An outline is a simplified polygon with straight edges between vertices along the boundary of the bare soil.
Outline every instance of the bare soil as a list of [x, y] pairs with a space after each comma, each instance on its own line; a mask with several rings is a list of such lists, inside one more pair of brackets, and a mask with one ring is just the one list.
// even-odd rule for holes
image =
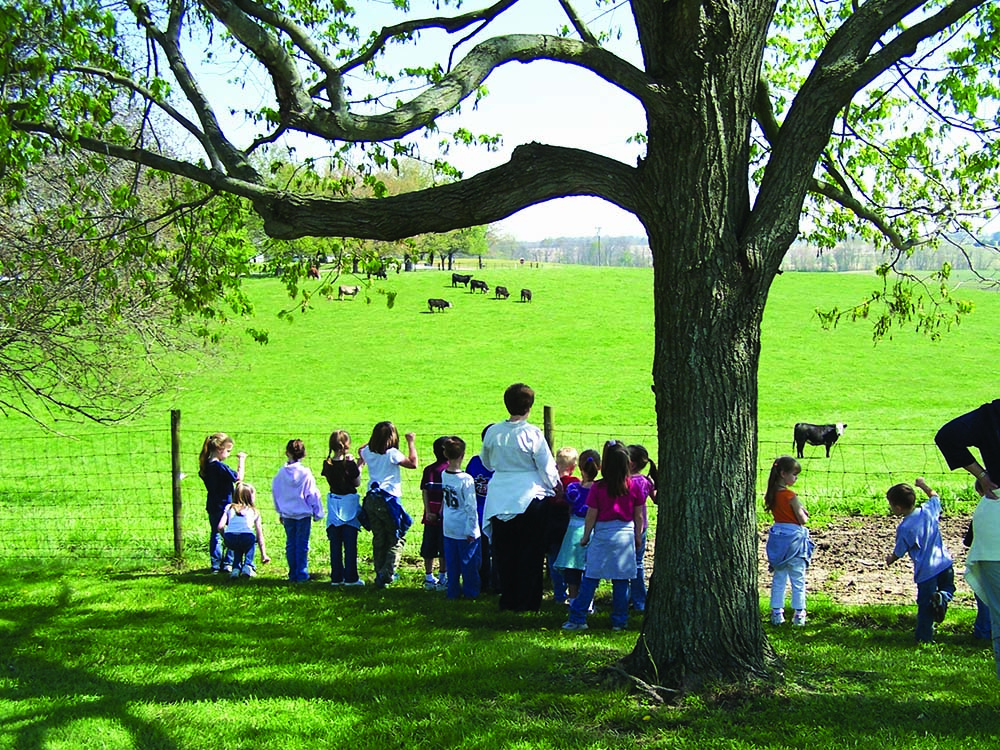
[[[858, 516], [841, 518], [822, 528], [810, 528], [810, 535], [816, 546], [807, 575], [807, 591], [811, 594], [822, 593], [838, 604], [851, 605], [878, 604], [906, 605], [914, 603], [916, 594], [912, 564], [908, 556], [887, 567], [884, 558], [893, 549], [897, 519], [887, 516]], [[955, 561], [957, 593], [955, 601], [974, 607], [973, 595], [960, 572], [964, 569], [966, 549], [961, 542], [971, 517], [957, 516], [941, 517], [942, 540]], [[767, 569], [765, 549], [767, 527], [759, 533], [759, 577], [761, 594], [769, 593], [771, 576]]]

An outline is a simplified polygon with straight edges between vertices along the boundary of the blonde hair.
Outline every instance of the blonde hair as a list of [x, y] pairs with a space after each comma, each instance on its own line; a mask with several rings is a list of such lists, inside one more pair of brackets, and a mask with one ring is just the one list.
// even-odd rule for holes
[[199, 476], [205, 479], [205, 471], [212, 458], [217, 455], [226, 447], [233, 447], [234, 441], [225, 433], [221, 432], [217, 432], [206, 437], [199, 455]]
[[555, 457], [557, 468], [560, 472], [570, 466], [575, 466], [578, 461], [578, 451], [573, 447], [563, 447], [558, 450]]
[[235, 486], [233, 494], [232, 505], [237, 508], [238, 513], [240, 509], [247, 508], [256, 509], [255, 500], [256, 490], [252, 484], [243, 482], [237, 482]]
[[329, 446], [328, 459], [350, 450], [351, 440], [349, 433], [343, 430], [334, 430], [329, 437]]

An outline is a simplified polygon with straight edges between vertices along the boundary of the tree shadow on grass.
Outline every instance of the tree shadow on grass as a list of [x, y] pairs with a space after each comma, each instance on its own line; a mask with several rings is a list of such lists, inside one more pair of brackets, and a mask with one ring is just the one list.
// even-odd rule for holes
[[[7, 676], [0, 691], [3, 731], [19, 750], [49, 748], [53, 736], [76, 738], [90, 726], [115, 726], [137, 748], [191, 747], [190, 727], [197, 727], [204, 746], [232, 745], [252, 726], [254, 747], [314, 746], [318, 738], [326, 747], [460, 746], [624, 747], [685, 736], [702, 743], [741, 741], [748, 746], [842, 746], [845, 737], [886, 738], [882, 746], [920, 735], [945, 741], [1000, 733], [992, 672], [976, 681], [956, 671], [950, 643], [919, 650], [911, 644], [912, 622], [900, 611], [820, 610], [807, 628], [774, 635], [777, 648], [786, 654], [787, 684], [771, 694], [693, 703], [660, 712], [640, 706], [586, 678], [630, 649], [635, 635], [604, 633], [604, 613], [593, 616], [591, 632], [570, 635], [559, 630], [566, 609], [548, 601], [538, 615], [498, 612], [495, 597], [448, 602], [441, 593], [405, 587], [347, 589], [316, 583], [296, 587], [274, 578], [221, 585], [218, 578], [181, 575], [88, 582], [62, 580], [55, 574], [49, 579], [0, 585], [5, 611], [0, 651]], [[47, 587], [45, 595], [17, 596], [36, 584]], [[966, 667], [977, 659], [964, 645]], [[253, 715], [270, 717], [270, 723], [249, 722]], [[620, 707], [596, 712], [595, 705]]]

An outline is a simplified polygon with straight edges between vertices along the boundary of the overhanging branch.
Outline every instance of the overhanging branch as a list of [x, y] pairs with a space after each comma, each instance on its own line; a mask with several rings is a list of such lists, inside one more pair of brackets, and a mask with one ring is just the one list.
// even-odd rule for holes
[[386, 198], [346, 199], [283, 193], [264, 195], [254, 201], [255, 210], [263, 217], [266, 234], [279, 239], [293, 239], [306, 236], [338, 236], [391, 241], [429, 232], [444, 232], [463, 227], [483, 225], [504, 219], [524, 208], [552, 199], [570, 196], [593, 196], [602, 198], [635, 214], [640, 189], [637, 169], [606, 157], [579, 150], [532, 143], [516, 148], [507, 164], [454, 183]]

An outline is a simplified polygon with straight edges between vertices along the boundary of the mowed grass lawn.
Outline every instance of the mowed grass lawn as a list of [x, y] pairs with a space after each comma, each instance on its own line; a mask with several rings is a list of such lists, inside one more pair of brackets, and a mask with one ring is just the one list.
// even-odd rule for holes
[[[28, 564], [6, 559], [0, 597], [0, 749], [101, 748], [502, 748], [990, 748], [1000, 734], [997, 681], [988, 648], [970, 639], [971, 611], [949, 617], [933, 647], [913, 647], [910, 607], [839, 607], [815, 600], [807, 628], [774, 630], [770, 640], [784, 661], [784, 681], [773, 688], [719, 688], [665, 707], [614, 685], [603, 669], [635, 646], [636, 616], [628, 633], [610, 633], [604, 592], [587, 634], [561, 633], [562, 608], [548, 601], [538, 615], [499, 613], [492, 598], [455, 603], [411, 585], [379, 591], [284, 585], [281, 531], [270, 521], [272, 564], [258, 580], [231, 582], [194, 572], [204, 565], [199, 548], [179, 567], [165, 561]], [[287, 302], [273, 279], [247, 282], [272, 341], [264, 348], [230, 338], [213, 359], [179, 380], [177, 391], [154, 408], [143, 424], [166, 427], [168, 408], [182, 410], [186, 472], [206, 431], [253, 435], [248, 477], [265, 488], [281, 461], [280, 448], [288, 437], [304, 437], [317, 471], [329, 430], [346, 426], [359, 446], [376, 420], [392, 418], [402, 431], [415, 430], [424, 457], [437, 434], [461, 433], [475, 450], [482, 425], [503, 417], [501, 391], [517, 379], [534, 385], [541, 404], [555, 408], [557, 443], [589, 447], [609, 437], [648, 440], [653, 433], [651, 273], [647, 270], [565, 267], [484, 270], [482, 278], [513, 290], [506, 302], [450, 288], [450, 273], [426, 271], [391, 277], [383, 284], [398, 294], [391, 310], [382, 295], [341, 302], [318, 299], [291, 324], [274, 321], [273, 311]], [[829, 462], [812, 448], [801, 480], [812, 510], [825, 501], [817, 481], [874, 474], [868, 512], [880, 512], [879, 492], [888, 473], [945, 473], [931, 445], [934, 432], [945, 420], [995, 396], [996, 296], [970, 290], [978, 311], [939, 343], [903, 331], [874, 347], [865, 324], [820, 331], [813, 308], [848, 304], [878, 283], [869, 276], [786, 273], [776, 280], [768, 303], [761, 370], [760, 439], [762, 454], [791, 451], [791, 426], [797, 421], [844, 421], [850, 425]], [[160, 510], [140, 498], [103, 523], [148, 531], [145, 519]], [[192, 525], [200, 521], [197, 486], [184, 484]], [[427, 297], [447, 297], [454, 307], [439, 314], [426, 312]], [[119, 456], [123, 466], [142, 465], [141, 444]], [[318, 526], [313, 539], [320, 565], [325, 540]], [[532, 304], [515, 302], [522, 286], [533, 290]], [[67, 494], [67, 514], [86, 514]], [[73, 464], [50, 472], [72, 475]]]

